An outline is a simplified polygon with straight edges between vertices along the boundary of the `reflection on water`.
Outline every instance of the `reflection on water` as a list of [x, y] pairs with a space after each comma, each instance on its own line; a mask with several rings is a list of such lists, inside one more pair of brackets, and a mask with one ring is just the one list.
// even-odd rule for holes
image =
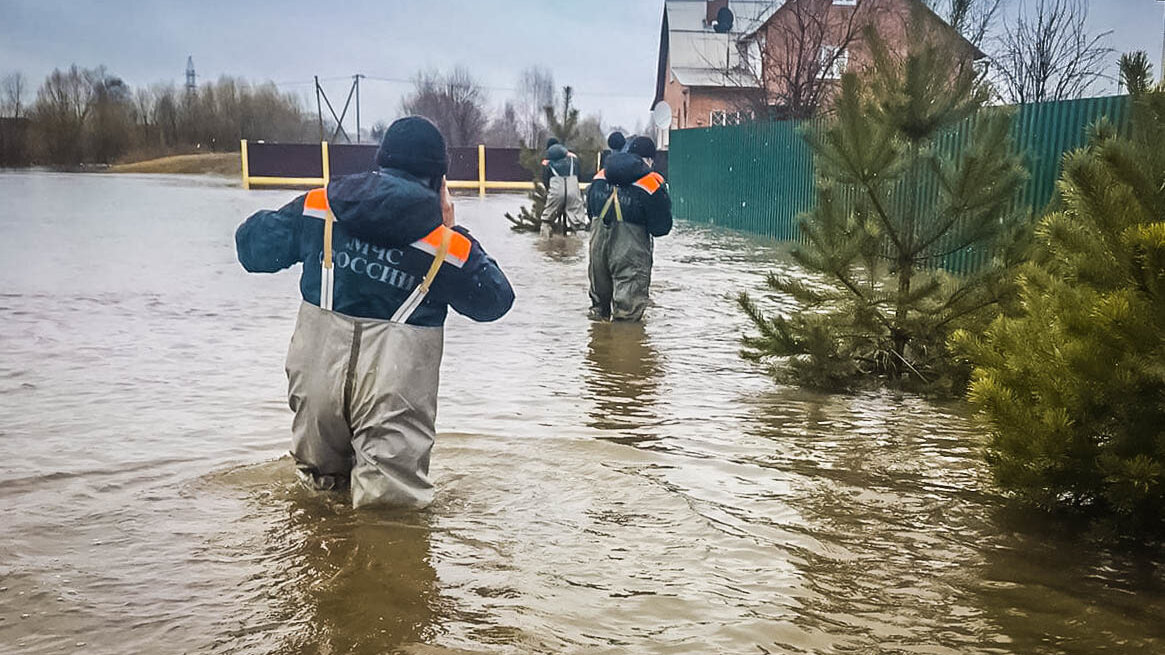
[[[594, 404], [589, 413], [589, 425], [599, 430], [630, 431], [645, 424], [650, 424], [656, 417], [656, 403], [662, 371], [659, 357], [650, 340], [642, 323], [596, 322], [590, 324], [586, 359], [588, 399]], [[613, 440], [627, 439], [630, 444], [643, 438], [609, 436]]]
[[282, 363], [298, 303], [296, 275], [248, 276], [234, 261], [232, 230], [251, 210], [284, 204], [291, 191], [244, 192], [212, 178], [0, 174], [0, 194], [22, 210], [21, 219], [0, 223], [0, 479], [0, 653], [327, 653], [917, 653], [999, 655], [1165, 652], [1165, 560], [1159, 552], [1126, 552], [1003, 511], [981, 463], [979, 433], [964, 408], [886, 392], [832, 397], [777, 386], [736, 355], [746, 322], [732, 303], [734, 291], [761, 288], [767, 269], [795, 272], [772, 244], [682, 223], [657, 245], [652, 310], [643, 326], [588, 322], [585, 237], [546, 239], [512, 233], [502, 215], [523, 198], [458, 199], [458, 218], [480, 238], [514, 282], [518, 298], [512, 313], [496, 325], [449, 320], [433, 468], [438, 500], [420, 515], [352, 511], [343, 495], [313, 494], [296, 486], [287, 455], [290, 421]]
[[272, 537], [298, 543], [293, 556], [280, 563], [300, 572], [295, 576], [301, 583], [295, 602], [303, 608], [310, 629], [294, 636], [278, 651], [289, 653], [383, 653], [405, 644], [427, 642], [435, 637], [438, 599], [435, 572], [430, 563], [430, 540], [427, 514], [412, 513], [395, 516], [376, 511], [356, 513], [349, 508], [346, 498], [333, 498], [302, 492], [293, 495], [287, 509], [285, 532]]
[[539, 236], [534, 243], [536, 248], [550, 261], [565, 262], [575, 262], [586, 255], [588, 234], [583, 233], [564, 236], [555, 234]]

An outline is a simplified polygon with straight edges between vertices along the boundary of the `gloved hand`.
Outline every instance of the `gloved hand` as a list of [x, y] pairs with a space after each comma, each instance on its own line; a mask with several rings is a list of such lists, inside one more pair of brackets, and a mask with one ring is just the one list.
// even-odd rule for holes
[[442, 214], [442, 221], [445, 226], [451, 228], [455, 225], [455, 211], [448, 191], [446, 178], [443, 176], [440, 191], [440, 199]]

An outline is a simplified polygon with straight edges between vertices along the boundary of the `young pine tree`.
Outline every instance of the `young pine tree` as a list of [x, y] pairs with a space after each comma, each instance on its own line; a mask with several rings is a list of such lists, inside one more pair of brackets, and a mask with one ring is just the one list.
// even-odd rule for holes
[[1106, 122], [1095, 127], [1088, 146], [1067, 156], [1059, 185], [1061, 209], [1044, 217], [1035, 231], [1040, 256], [1020, 269], [1020, 313], [998, 318], [979, 336], [963, 331], [954, 336], [954, 347], [967, 354], [975, 365], [969, 398], [984, 411], [991, 427], [987, 455], [997, 484], [1020, 499], [1044, 508], [1090, 508], [1115, 517], [1118, 523], [1136, 530], [1165, 531], [1165, 146], [1165, 88], [1134, 94], [1130, 133], [1121, 136]]
[[[772, 361], [777, 378], [828, 390], [846, 389], [873, 381], [935, 386], [951, 383], [957, 372], [945, 343], [951, 331], [971, 320], [989, 320], [985, 312], [1007, 292], [1004, 257], [1000, 256], [972, 275], [954, 276], [941, 271], [945, 257], [970, 248], [1003, 253], [1021, 221], [1013, 205], [1025, 174], [1010, 146], [1008, 113], [983, 107], [989, 95], [971, 67], [952, 69], [945, 51], [914, 38], [916, 45], [900, 62], [875, 44], [875, 65], [864, 75], [846, 73], [842, 78], [833, 118], [809, 136], [818, 177], [816, 206], [799, 220], [806, 243], [792, 253], [814, 280], [769, 274], [767, 285], [772, 292], [794, 296], [803, 309], [793, 316], [767, 316], [746, 292], [740, 295], [739, 304], [761, 334], [745, 338], [743, 356], [756, 361]], [[953, 152], [944, 142], [963, 135], [964, 147]]]
[[[533, 175], [534, 189], [527, 194], [531, 203], [531, 207], [521, 206], [517, 217], [507, 212], [504, 216], [512, 223], [511, 229], [521, 232], [540, 232], [542, 224], [542, 217], [546, 203], [548, 191], [542, 181], [542, 144], [523, 144], [520, 155], [521, 164]], [[553, 104], [543, 107], [549, 133], [564, 144], [570, 144], [579, 133], [579, 110], [573, 106], [573, 89], [569, 86], [563, 87], [561, 115]]]

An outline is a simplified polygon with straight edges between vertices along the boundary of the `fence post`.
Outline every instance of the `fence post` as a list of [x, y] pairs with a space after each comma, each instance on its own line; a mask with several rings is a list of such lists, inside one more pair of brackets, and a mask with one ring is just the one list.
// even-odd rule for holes
[[248, 158], [248, 144], [246, 139], [242, 139], [240, 147], [242, 182], [244, 190], [250, 190], [250, 180]]
[[479, 144], [478, 149], [478, 175], [479, 197], [485, 198], [486, 193], [486, 150], [484, 144]]
[[321, 141], [322, 173], [323, 180], [325, 187], [330, 181], [330, 166], [329, 145], [327, 141]]

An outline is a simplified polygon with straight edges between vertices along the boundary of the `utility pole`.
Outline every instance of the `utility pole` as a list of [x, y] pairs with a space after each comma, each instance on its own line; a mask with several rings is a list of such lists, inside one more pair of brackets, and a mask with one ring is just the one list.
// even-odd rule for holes
[[319, 140], [323, 142], [324, 136], [324, 132], [322, 116], [321, 93], [321, 89], [319, 83], [318, 74], [314, 78], [315, 91], [317, 102], [317, 111], [319, 130]]
[[[1159, 71], [1159, 80], [1163, 83], [1165, 83], [1165, 12], [1163, 12], [1162, 46], [1161, 61]], [[1165, 6], [1165, 0], [1157, 0], [1164, 8]]]
[[366, 77], [362, 74], [354, 74], [355, 100], [356, 104], [355, 109], [356, 132], [357, 144], [361, 142], [360, 109], [360, 95], [359, 86], [361, 78]]

